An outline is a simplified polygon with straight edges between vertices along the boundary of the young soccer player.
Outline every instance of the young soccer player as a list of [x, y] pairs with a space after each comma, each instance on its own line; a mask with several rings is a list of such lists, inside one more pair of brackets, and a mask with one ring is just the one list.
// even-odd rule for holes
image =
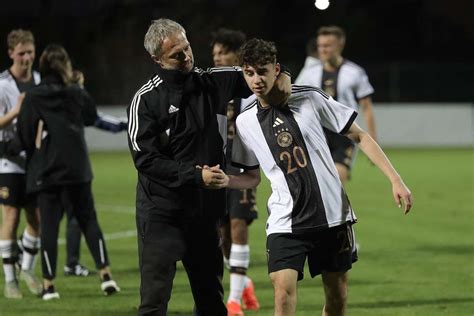
[[17, 261], [18, 251], [16, 241], [21, 208], [25, 208], [26, 226], [20, 241], [23, 248], [23, 255], [21, 259], [21, 269], [20, 278], [25, 280], [30, 291], [36, 295], [41, 293], [41, 284], [34, 274], [35, 259], [40, 244], [39, 231], [39, 221], [35, 203], [31, 197], [27, 197], [25, 189], [25, 160], [24, 153], [9, 156], [6, 152], [7, 143], [14, 139], [16, 127], [16, 118], [20, 110], [24, 93], [40, 82], [40, 74], [32, 70], [35, 57], [35, 46], [33, 34], [28, 30], [17, 29], [10, 32], [7, 38], [8, 53], [13, 62], [10, 68], [0, 73], [0, 110], [3, 116], [0, 117], [0, 146], [1, 150], [0, 165], [0, 202], [2, 206], [2, 224], [0, 236], [0, 253], [2, 257], [5, 278], [4, 297], [12, 299], [18, 299], [23, 297], [18, 284], [15, 265]]
[[[259, 166], [271, 182], [272, 192], [268, 202], [269, 217], [266, 225], [267, 241], [268, 270], [274, 288], [275, 300], [275, 315], [288, 316], [295, 315], [297, 281], [303, 278], [304, 264], [307, 257], [311, 276], [322, 275], [326, 299], [323, 315], [345, 315], [348, 281], [348, 271], [357, 258], [352, 224], [357, 221], [337, 173], [326, 139], [323, 128], [348, 137], [354, 141], [391, 182], [394, 199], [400, 208], [403, 202], [405, 215], [413, 205], [411, 193], [376, 142], [354, 122], [357, 112], [353, 109], [335, 101], [320, 89], [309, 86], [293, 86], [292, 95], [288, 101], [288, 107], [275, 107], [268, 101], [268, 94], [280, 70], [276, 57], [277, 51], [273, 43], [253, 38], [242, 47], [240, 59], [246, 83], [258, 98], [237, 117], [237, 130], [233, 146], [233, 164], [246, 170], [245, 174], [229, 176], [228, 188], [241, 189], [256, 186], [259, 181]], [[222, 172], [213, 168], [216, 173]]]
[[[256, 297], [252, 280], [246, 275], [250, 262], [250, 248], [248, 242], [248, 227], [258, 216], [256, 202], [256, 188], [241, 190], [227, 190], [227, 215], [221, 223], [222, 245], [224, 256], [228, 264], [230, 275], [230, 289], [227, 303], [228, 315], [243, 315], [241, 304], [241, 299], [245, 310], [259, 310], [259, 303]], [[245, 41], [246, 35], [240, 31], [225, 29], [220, 29], [213, 33], [212, 48], [214, 67], [226, 67], [239, 65], [238, 51]], [[235, 133], [235, 121], [242, 108], [245, 104], [243, 99], [236, 97], [227, 104], [227, 117], [226, 170], [227, 174], [240, 174], [240, 169], [231, 166], [232, 148], [232, 143]]]
[[[345, 45], [346, 37], [344, 30], [337, 26], [324, 26], [319, 29], [316, 40], [317, 48], [317, 53], [319, 60], [303, 68], [295, 82], [296, 84], [309, 85], [321, 88], [324, 92], [335, 100], [344, 104], [358, 111], [360, 106], [363, 112], [368, 131], [371, 137], [376, 141], [376, 130], [371, 95], [375, 92], [364, 69], [358, 65], [341, 56]], [[324, 129], [330, 150], [341, 180], [344, 185], [349, 180], [351, 169], [355, 160], [357, 148], [352, 140], [328, 129]]]

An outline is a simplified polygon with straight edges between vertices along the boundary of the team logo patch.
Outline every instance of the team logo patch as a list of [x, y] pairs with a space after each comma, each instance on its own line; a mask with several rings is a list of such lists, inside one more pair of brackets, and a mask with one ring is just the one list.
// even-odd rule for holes
[[8, 199], [9, 195], [9, 188], [7, 187], [0, 187], [0, 198], [5, 199], [5, 200]]
[[277, 142], [279, 146], [285, 148], [290, 146], [293, 142], [293, 138], [291, 134], [287, 131], [283, 131], [279, 133], [277, 137]]

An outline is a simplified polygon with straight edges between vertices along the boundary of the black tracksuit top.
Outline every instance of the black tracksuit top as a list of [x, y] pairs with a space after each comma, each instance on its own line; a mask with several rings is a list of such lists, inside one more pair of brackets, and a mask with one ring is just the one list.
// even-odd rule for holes
[[188, 74], [167, 70], [157, 67], [157, 73], [137, 91], [127, 111], [129, 120], [128, 133], [129, 146], [138, 174], [137, 197], [137, 211], [139, 216], [166, 218], [201, 216], [220, 217], [225, 211], [225, 190], [207, 190], [202, 188], [202, 171], [195, 165], [206, 165], [213, 166], [218, 164], [225, 168], [224, 144], [223, 140], [226, 136], [227, 103], [235, 97], [247, 98], [251, 93], [246, 84], [241, 70], [237, 67], [227, 67], [211, 68], [206, 71], [196, 68]]
[[[18, 140], [21, 147], [26, 150], [27, 158], [26, 176], [27, 180], [27, 192], [35, 192], [57, 186], [90, 182], [93, 178], [84, 133], [84, 126], [93, 125], [97, 117], [95, 104], [89, 94], [77, 85], [64, 85], [60, 78], [53, 76], [46, 76], [41, 83], [27, 92], [18, 119], [17, 126]], [[41, 125], [43, 121], [43, 127], [41, 132]]]

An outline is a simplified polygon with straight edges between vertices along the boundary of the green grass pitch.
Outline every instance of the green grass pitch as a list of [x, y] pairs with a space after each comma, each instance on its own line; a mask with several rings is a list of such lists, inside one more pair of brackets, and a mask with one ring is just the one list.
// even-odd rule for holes
[[[363, 155], [359, 155], [348, 190], [349, 196], [359, 220], [355, 228], [360, 247], [359, 260], [351, 270], [348, 309], [348, 315], [474, 315], [474, 254], [473, 183], [474, 157], [472, 149], [427, 149], [423, 150], [387, 150], [388, 155], [414, 193], [414, 207], [411, 214], [404, 216], [394, 204], [389, 183], [375, 167], [371, 166]], [[139, 280], [135, 231], [134, 198], [136, 175], [128, 153], [92, 153], [95, 178], [93, 186], [100, 223], [108, 240], [107, 245], [112, 263], [113, 273], [123, 292], [108, 299], [101, 294], [97, 275], [84, 278], [63, 277], [62, 270], [65, 258], [64, 245], [60, 245], [56, 286], [61, 296], [59, 301], [44, 302], [30, 295], [23, 284], [24, 300], [12, 301], [0, 297], [0, 315], [115, 315], [135, 315], [139, 299], [138, 292]], [[245, 315], [272, 315], [273, 301], [272, 289], [266, 271], [264, 224], [266, 217], [266, 202], [270, 188], [264, 179], [258, 190], [259, 219], [251, 225], [251, 266], [248, 273], [254, 281], [261, 308], [259, 312], [249, 312]], [[320, 278], [311, 279], [306, 271], [304, 280], [299, 283], [297, 315], [319, 315], [323, 305], [323, 294]], [[191, 315], [193, 302], [185, 272], [179, 263], [168, 315]], [[93, 263], [84, 242], [82, 248], [82, 263], [93, 269]], [[224, 279], [226, 294], [228, 290], [228, 274]], [[59, 235], [64, 239], [64, 228]]]

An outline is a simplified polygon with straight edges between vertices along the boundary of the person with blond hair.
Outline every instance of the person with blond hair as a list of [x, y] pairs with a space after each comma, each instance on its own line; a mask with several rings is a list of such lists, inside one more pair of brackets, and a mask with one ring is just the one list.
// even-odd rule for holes
[[40, 74], [32, 69], [35, 58], [35, 41], [32, 32], [21, 29], [11, 30], [7, 37], [8, 53], [13, 62], [11, 66], [0, 74], [0, 192], [0, 202], [2, 206], [2, 223], [0, 235], [0, 253], [2, 257], [5, 280], [4, 297], [12, 299], [18, 299], [23, 297], [18, 284], [16, 269], [19, 251], [16, 241], [21, 208], [24, 208], [26, 217], [26, 227], [20, 239], [23, 251], [20, 264], [20, 278], [25, 280], [30, 291], [36, 295], [41, 293], [41, 284], [34, 274], [35, 260], [40, 243], [39, 220], [35, 202], [31, 196], [27, 196], [25, 189], [25, 159], [24, 152], [9, 156], [6, 151], [7, 144], [14, 138], [16, 130], [16, 119], [21, 107], [21, 102], [24, 97], [24, 93], [40, 82]]

